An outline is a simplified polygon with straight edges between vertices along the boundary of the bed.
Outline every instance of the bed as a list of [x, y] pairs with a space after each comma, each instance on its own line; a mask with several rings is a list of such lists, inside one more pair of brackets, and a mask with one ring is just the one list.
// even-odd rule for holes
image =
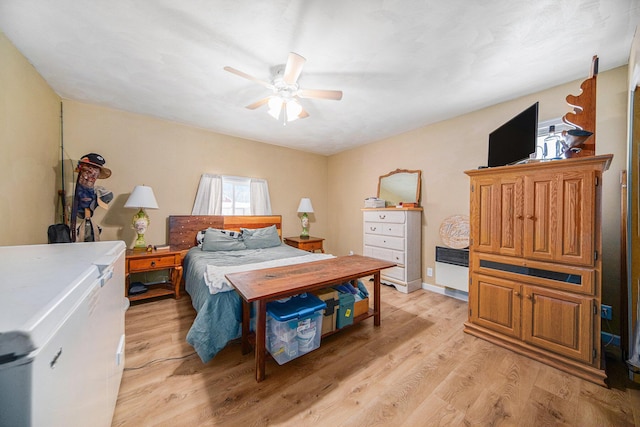
[[[224, 275], [231, 272], [246, 271], [250, 269], [314, 261], [333, 257], [327, 254], [314, 254], [294, 248], [283, 243], [281, 237], [281, 215], [261, 216], [184, 216], [169, 216], [169, 243], [173, 249], [183, 250], [185, 254], [183, 262], [183, 277], [186, 291], [190, 296], [197, 315], [187, 335], [187, 342], [192, 345], [204, 363], [209, 361], [231, 341], [241, 337], [242, 329], [242, 305], [240, 296], [225, 281]], [[236, 240], [240, 230], [244, 230], [243, 237], [244, 249]], [[209, 229], [214, 231], [202, 232]]]

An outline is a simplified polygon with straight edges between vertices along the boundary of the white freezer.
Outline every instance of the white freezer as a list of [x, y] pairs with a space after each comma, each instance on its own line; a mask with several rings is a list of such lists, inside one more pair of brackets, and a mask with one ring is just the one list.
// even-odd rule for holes
[[124, 366], [124, 315], [129, 303], [124, 296], [124, 241], [0, 247], [0, 426], [110, 426]]

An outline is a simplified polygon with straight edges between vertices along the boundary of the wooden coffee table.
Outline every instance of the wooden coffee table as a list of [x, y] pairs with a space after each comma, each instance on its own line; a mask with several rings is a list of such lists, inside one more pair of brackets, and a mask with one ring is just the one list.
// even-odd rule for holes
[[359, 321], [374, 316], [374, 326], [380, 326], [380, 270], [395, 266], [395, 263], [358, 255], [350, 255], [307, 263], [242, 272], [232, 273], [225, 276], [230, 284], [234, 286], [242, 298], [242, 353], [247, 354], [250, 350], [249, 338], [250, 306], [252, 302], [257, 301], [255, 343], [256, 381], [261, 382], [265, 378], [266, 303], [270, 301], [319, 289], [372, 275], [374, 279], [373, 297], [374, 307], [369, 312], [355, 320]]

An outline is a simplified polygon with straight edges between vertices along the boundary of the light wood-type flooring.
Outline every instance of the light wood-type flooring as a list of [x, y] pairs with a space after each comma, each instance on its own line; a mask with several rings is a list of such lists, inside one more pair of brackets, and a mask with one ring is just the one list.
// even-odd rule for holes
[[372, 318], [323, 340], [319, 349], [281, 366], [267, 358], [265, 382], [255, 383], [254, 354], [242, 355], [239, 342], [232, 342], [210, 362], [204, 365], [184, 339], [195, 315], [188, 295], [179, 300], [166, 299], [133, 305], [126, 314], [126, 363], [112, 426], [412, 426], [623, 426], [640, 425], [640, 386], [627, 382], [621, 362], [609, 359], [607, 370], [611, 380], [611, 389], [600, 387], [464, 333], [463, 324], [467, 316], [467, 303], [423, 290], [407, 295], [382, 286], [382, 325], [374, 328]]

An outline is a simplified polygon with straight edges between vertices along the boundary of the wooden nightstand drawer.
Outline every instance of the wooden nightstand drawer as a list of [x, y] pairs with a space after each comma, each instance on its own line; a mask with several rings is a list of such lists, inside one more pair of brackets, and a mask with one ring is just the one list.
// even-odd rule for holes
[[285, 244], [303, 250], [313, 252], [319, 250], [324, 253], [323, 244], [323, 238], [313, 237], [304, 238], [298, 237], [285, 237], [284, 240]]
[[130, 273], [138, 271], [147, 271], [155, 269], [164, 269], [173, 267], [180, 264], [176, 260], [176, 255], [160, 256], [154, 255], [156, 256], [141, 258], [143, 259], [129, 259], [129, 271]]
[[299, 243], [299, 248], [303, 250], [309, 251], [322, 250], [323, 248], [323, 243], [324, 242], [321, 241], [317, 242]]

